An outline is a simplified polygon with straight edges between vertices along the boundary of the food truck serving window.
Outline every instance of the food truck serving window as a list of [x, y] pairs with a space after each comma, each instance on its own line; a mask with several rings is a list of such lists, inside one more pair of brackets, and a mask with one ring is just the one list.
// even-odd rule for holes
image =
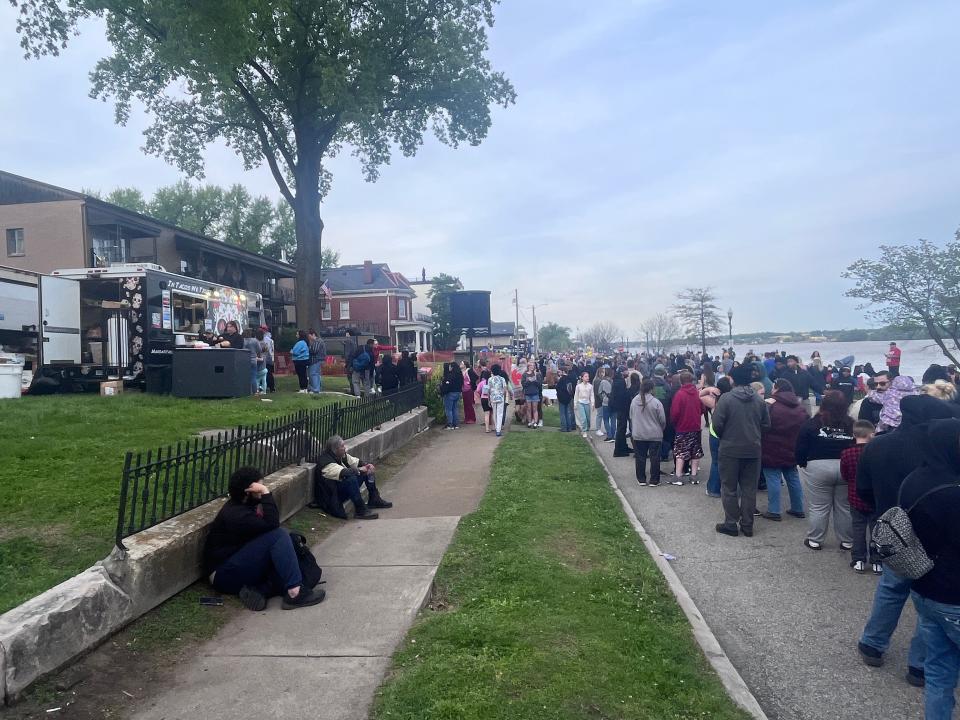
[[205, 298], [173, 292], [172, 296], [173, 318], [174, 331], [179, 334], [196, 335], [204, 329], [204, 323], [207, 313], [207, 302]]

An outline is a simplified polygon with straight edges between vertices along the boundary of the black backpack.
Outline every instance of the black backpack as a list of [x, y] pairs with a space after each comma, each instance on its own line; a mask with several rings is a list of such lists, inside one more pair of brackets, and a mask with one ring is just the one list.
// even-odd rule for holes
[[305, 536], [296, 532], [290, 532], [291, 537], [297, 557], [302, 577], [302, 587], [312, 590], [321, 582], [322, 570], [319, 566], [315, 557], [307, 544]]

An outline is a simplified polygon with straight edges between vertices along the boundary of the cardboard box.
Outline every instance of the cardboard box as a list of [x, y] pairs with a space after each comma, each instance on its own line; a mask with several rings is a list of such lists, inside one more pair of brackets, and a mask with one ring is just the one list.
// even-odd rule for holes
[[115, 380], [113, 381], [105, 381], [100, 383], [100, 396], [111, 396], [119, 394], [123, 392], [123, 380]]

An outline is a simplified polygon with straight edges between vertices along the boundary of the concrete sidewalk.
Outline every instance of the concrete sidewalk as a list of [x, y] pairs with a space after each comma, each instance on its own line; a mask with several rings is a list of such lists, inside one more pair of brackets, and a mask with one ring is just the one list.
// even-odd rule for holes
[[474, 511], [486, 488], [496, 438], [474, 425], [455, 431], [431, 430], [428, 442], [381, 490], [396, 506], [381, 512], [378, 521], [348, 521], [314, 549], [326, 581], [327, 599], [318, 606], [291, 611], [281, 611], [279, 598], [272, 599], [265, 613], [245, 612], [226, 625], [216, 638], [200, 647], [194, 660], [182, 666], [160, 694], [133, 716], [139, 720], [171, 720], [196, 717], [211, 720], [263, 717], [321, 717], [327, 720], [366, 719], [373, 695], [389, 667], [391, 656], [429, 596], [434, 575], [462, 515]]
[[[633, 457], [613, 458], [613, 444], [604, 444], [594, 435], [589, 436], [644, 527], [663, 551], [677, 557], [671, 564], [721, 644], [771, 720], [860, 720], [877, 717], [922, 718], [922, 691], [905, 683], [907, 648], [916, 619], [909, 603], [882, 668], [867, 668], [858, 657], [855, 643], [869, 614], [877, 578], [871, 574], [858, 575], [849, 568], [849, 553], [841, 550], [832, 534], [823, 551], [815, 552], [802, 546], [807, 521], [785, 515], [781, 523], [756, 518], [754, 538], [720, 536], [713, 527], [724, 518], [719, 501], [705, 495], [710, 458], [704, 457], [699, 485], [642, 487], [636, 482]], [[758, 507], [766, 510], [766, 493], [758, 494]], [[704, 434], [704, 452], [709, 452]]]

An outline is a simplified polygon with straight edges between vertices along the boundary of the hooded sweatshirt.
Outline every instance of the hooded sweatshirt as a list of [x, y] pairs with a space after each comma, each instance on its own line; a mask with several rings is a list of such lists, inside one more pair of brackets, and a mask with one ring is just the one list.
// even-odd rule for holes
[[731, 391], [722, 395], [718, 401], [712, 417], [714, 432], [720, 440], [719, 456], [724, 457], [749, 459], [761, 457], [761, 430], [770, 426], [770, 417], [767, 405], [749, 385], [738, 385]]
[[670, 409], [670, 416], [673, 426], [678, 433], [698, 431], [701, 429], [702, 409], [698, 390], [694, 384], [680, 385], [673, 398]]
[[960, 605], [960, 419], [930, 421], [924, 444], [924, 459], [922, 465], [907, 476], [901, 490], [901, 508], [910, 508], [926, 492], [938, 486], [950, 484], [955, 487], [940, 490], [926, 497], [909, 512], [914, 531], [935, 566], [931, 571], [913, 582], [912, 589], [925, 598], [951, 605]]
[[861, 457], [857, 472], [857, 494], [876, 509], [878, 515], [896, 505], [899, 489], [906, 476], [918, 467], [924, 459], [923, 444], [926, 436], [928, 423], [932, 420], [957, 417], [958, 406], [926, 395], [904, 397], [900, 404], [902, 419], [900, 426], [896, 430], [878, 435], [868, 444]]
[[632, 438], [637, 441], [657, 441], [662, 440], [666, 421], [666, 415], [662, 404], [651, 392], [644, 396], [638, 393], [631, 402], [629, 411], [630, 417]]
[[762, 432], [762, 466], [766, 468], [782, 468], [796, 465], [795, 454], [796, 442], [801, 428], [808, 419], [807, 413], [794, 392], [783, 390], [773, 394], [774, 403], [769, 403], [770, 427]]

